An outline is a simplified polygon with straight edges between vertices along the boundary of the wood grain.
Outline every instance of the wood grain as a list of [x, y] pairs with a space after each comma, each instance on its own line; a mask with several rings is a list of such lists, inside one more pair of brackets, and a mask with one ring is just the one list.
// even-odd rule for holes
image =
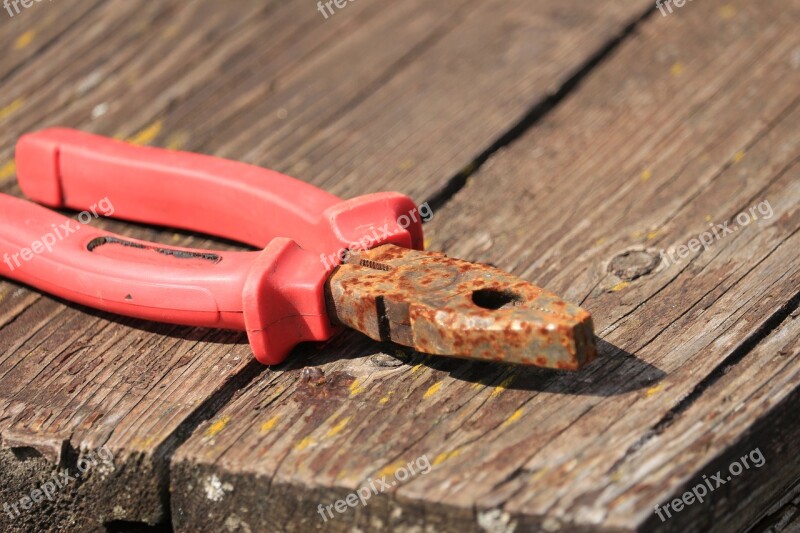
[[[797, 66], [799, 3], [693, 3], [668, 17], [652, 16], [511, 146], [489, 160], [435, 216], [428, 228], [431, 247], [471, 260], [492, 262], [582, 303], [594, 313], [603, 357], [581, 373], [569, 374], [449, 361], [372, 345], [351, 334], [277, 372], [266, 372], [187, 441], [172, 459], [172, 503], [176, 529], [189, 531], [201, 524], [269, 530], [373, 530], [383, 528], [443, 531], [616, 530], [733, 530], [752, 524], [799, 475], [792, 417], [798, 401], [797, 333], [800, 172], [800, 70]], [[609, 266], [616, 257], [658, 257], [661, 247], [670, 253], [710, 228], [709, 223], [735, 223], [737, 215], [768, 200], [772, 213], [677, 260], [619, 278]], [[765, 453], [766, 465], [735, 479], [701, 505], [691, 506], [663, 524], [652, 510], [756, 447]], [[425, 455], [433, 470], [324, 522], [317, 510]], [[302, 365], [318, 366], [327, 375], [324, 385], [303, 381]], [[223, 431], [208, 432], [225, 420]]]
[[[450, 178], [475, 159], [642, 14], [647, 2], [568, 2], [559, 4], [465, 0], [391, 3], [357, 2], [327, 21], [307, 2], [195, 1], [138, 2], [111, 0], [104, 2], [43, 3], [1, 24], [0, 42], [9, 52], [0, 61], [3, 89], [0, 93], [0, 191], [18, 195], [12, 160], [14, 141], [24, 132], [53, 125], [66, 125], [147, 144], [195, 150], [265, 164], [349, 196], [393, 187], [423, 198], [447, 188]], [[0, 513], [2, 530], [99, 530], [170, 521], [169, 460], [175, 449], [205, 420], [215, 420], [201, 431], [211, 439], [233, 421], [213, 416], [248, 382], [262, 383], [266, 372], [251, 360], [243, 335], [152, 324], [114, 317], [61, 302], [9, 282], [0, 282], [0, 467], [5, 478], [0, 487], [1, 502], [16, 502], [58, 469], [74, 469], [84, 455], [103, 446], [114, 454], [114, 469], [95, 471], [14, 520]], [[180, 245], [234, 248], [232, 243], [210, 242], [202, 237], [104, 221], [102, 226], [128, 235]], [[375, 347], [354, 336], [343, 337], [334, 356]], [[190, 527], [210, 527], [199, 513]], [[203, 489], [215, 494], [226, 487], [213, 484]], [[345, 376], [341, 386], [360, 388]], [[278, 372], [293, 381], [295, 371]]]

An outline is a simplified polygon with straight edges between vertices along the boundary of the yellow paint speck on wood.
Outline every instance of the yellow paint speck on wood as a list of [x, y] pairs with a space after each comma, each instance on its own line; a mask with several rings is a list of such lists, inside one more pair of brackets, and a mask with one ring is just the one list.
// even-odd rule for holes
[[745, 151], [741, 150], [735, 153], [732, 159], [732, 160], [734, 164], [740, 162], [745, 156]]
[[519, 420], [522, 416], [524, 412], [525, 411], [522, 408], [518, 409], [502, 423], [502, 426], [506, 426], [510, 425]]
[[461, 450], [457, 448], [450, 451], [444, 452], [436, 456], [432, 462], [432, 466], [436, 466], [448, 460], [460, 456]]
[[163, 122], [160, 119], [142, 130], [135, 135], [128, 139], [129, 143], [137, 145], [146, 145], [153, 141], [160, 133], [163, 127]]
[[380, 479], [390, 475], [394, 475], [399, 469], [405, 467], [407, 464], [401, 461], [397, 461], [390, 464], [378, 471], [376, 476]]
[[14, 45], [14, 50], [20, 50], [28, 46], [35, 38], [36, 34], [35, 30], [28, 30], [17, 38]]
[[346, 417], [339, 422], [332, 428], [327, 432], [326, 437], [330, 437], [334, 436], [342, 431], [347, 425], [351, 419], [351, 417]]
[[507, 389], [508, 386], [514, 381], [516, 377], [515, 375], [511, 375], [506, 378], [497, 386], [493, 390], [489, 398], [493, 398], [497, 396]]
[[307, 448], [313, 444], [315, 444], [315, 441], [309, 436], [304, 438], [295, 446], [295, 449], [300, 450], [306, 449]]
[[727, 4], [720, 7], [718, 10], [720, 17], [727, 20], [733, 18], [737, 13], [737, 8], [731, 4]]
[[207, 429], [205, 433], [207, 437], [212, 437], [218, 434], [227, 426], [230, 421], [230, 417], [226, 416], [223, 416], [211, 424]]
[[270, 431], [276, 426], [278, 421], [280, 417], [277, 415], [271, 418], [262, 424], [261, 424], [260, 428], [261, 432], [265, 433]]
[[648, 240], [652, 240], [659, 236], [659, 232], [656, 230], [655, 230], [647, 233], [647, 238]]
[[390, 398], [394, 393], [393, 391], [389, 391], [387, 395], [381, 398], [379, 401], [380, 404], [383, 405], [387, 404], [389, 402]]
[[614, 292], [620, 291], [626, 288], [629, 284], [630, 283], [626, 281], [622, 281], [611, 288], [611, 291]]
[[9, 104], [2, 108], [0, 108], [0, 120], [4, 119], [18, 111], [24, 105], [25, 101], [24, 97], [17, 98]]
[[443, 383], [443, 382], [439, 381], [430, 386], [426, 391], [423, 396], [423, 399], [426, 399], [432, 396], [438, 392], [441, 387]]
[[640, 176], [641, 181], [644, 182], [648, 181], [652, 176], [652, 171], [648, 169], [642, 172]]
[[685, 70], [685, 65], [681, 62], [675, 62], [671, 67], [670, 72], [673, 77], [678, 77], [682, 75]]
[[650, 397], [662, 390], [665, 386], [662, 384], [658, 384], [648, 389], [645, 393], [646, 397]]
[[364, 390], [361, 380], [357, 379], [351, 383], [351, 384], [349, 388], [351, 396], [355, 396], [363, 392]]
[[15, 161], [9, 161], [0, 168], [0, 182], [6, 181], [11, 177], [15, 175], [16, 169]]

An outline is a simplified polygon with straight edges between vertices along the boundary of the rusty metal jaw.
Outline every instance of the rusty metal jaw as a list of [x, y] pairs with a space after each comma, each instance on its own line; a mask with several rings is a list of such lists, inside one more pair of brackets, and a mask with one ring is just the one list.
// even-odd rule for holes
[[596, 353], [591, 315], [586, 311], [532, 284], [491, 266], [450, 258], [441, 253], [416, 251], [392, 245], [385, 245], [351, 254], [345, 263], [336, 268], [326, 283], [326, 299], [329, 315], [335, 323], [356, 329], [376, 340], [396, 342], [425, 353], [553, 368], [576, 370], [593, 359]]

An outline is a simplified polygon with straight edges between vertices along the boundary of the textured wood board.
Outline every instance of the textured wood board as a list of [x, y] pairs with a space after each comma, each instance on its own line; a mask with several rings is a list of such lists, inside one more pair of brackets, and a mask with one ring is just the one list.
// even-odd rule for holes
[[[392, 366], [370, 356], [382, 349], [395, 356], [398, 348], [358, 345], [348, 336], [281, 371], [264, 373], [214, 419], [200, 427], [172, 460], [173, 515], [180, 530], [202, 523], [291, 530], [395, 527], [438, 530], [518, 530], [603, 527], [609, 530], [741, 528], [754, 521], [798, 474], [790, 413], [797, 406], [796, 313], [800, 280], [798, 249], [800, 157], [798, 38], [792, 30], [800, 19], [797, 2], [758, 4], [710, 2], [692, 4], [670, 16], [649, 18], [530, 131], [480, 169], [427, 226], [431, 246], [460, 257], [495, 263], [582, 303], [594, 313], [604, 358], [577, 374], [505, 368], [403, 354], [404, 365]], [[766, 200], [773, 213], [682, 258], [627, 280], [608, 272], [610, 260], [632, 250], [640, 257], [674, 250], [709, 229], [708, 223], [724, 223]], [[740, 478], [708, 501], [661, 523], [652, 509], [680, 494], [700, 475], [724, 466], [757, 446], [767, 455], [765, 467]], [[424, 454], [434, 469], [324, 523], [317, 510]], [[317, 387], [302, 380], [302, 365], [320, 366], [329, 380]], [[222, 487], [210, 499], [206, 486]]]
[[[147, 144], [193, 149], [261, 163], [323, 184], [324, 170], [338, 168], [344, 156], [366, 172], [324, 185], [339, 193], [359, 194], [390, 186], [422, 197], [436, 194], [450, 179], [601, 48], [641, 14], [645, 2], [622, 6], [614, 2], [560, 5], [452, 0], [440, 2], [356, 3], [326, 22], [304, 2], [135, 2], [114, 1], [41, 4], [0, 26], [0, 43], [14, 43], [31, 28], [25, 43], [3, 59], [0, 129], [0, 191], [18, 195], [12, 162], [14, 142], [21, 133], [52, 125], [66, 125]], [[0, 515], [3, 530], [62, 528], [93, 530], [139, 522], [158, 523], [169, 519], [168, 459], [196, 426], [213, 415], [246, 383], [263, 369], [251, 361], [243, 335], [158, 325], [114, 317], [61, 302], [9, 282], [1, 282], [0, 319], [0, 466], [6, 478], [0, 489], [3, 502], [15, 502], [58, 468], [73, 468], [84, 453], [105, 445], [114, 455], [115, 470], [95, 472], [31, 512], [11, 521]], [[103, 221], [105, 227], [131, 236], [182, 245], [232, 248], [230, 243], [212, 243], [195, 236]], [[392, 102], [402, 117], [420, 105], [420, 93], [429, 101], [423, 139], [419, 123], [387, 114], [374, 118]], [[376, 183], [375, 169], [391, 169], [379, 161], [385, 156], [398, 157], [397, 142], [404, 143], [401, 176]], [[336, 142], [349, 139], [353, 144], [338, 155], [330, 152], [331, 136], [317, 137], [320, 131], [336, 131]], [[352, 120], [370, 125], [368, 145], [353, 134]], [[408, 158], [432, 165], [424, 172], [406, 165]], [[547, 30], [534, 51], [527, 49], [533, 35]], [[358, 337], [347, 337], [347, 353], [362, 344]], [[435, 155], [428, 152], [432, 142], [448, 148]], [[452, 129], [462, 129], [459, 139], [452, 139]], [[310, 163], [302, 173], [298, 161]], [[547, 71], [532, 68], [547, 63]]]
[[[77, 25], [102, 3], [98, 0], [76, 0], [70, 3], [69, 8], [53, 9], [38, 5], [24, 10], [18, 3], [19, 14], [12, 4], [0, 12], [3, 28], [0, 32], [0, 50], [5, 51], [0, 58], [0, 80], [6, 82], [33, 57], [40, 54], [60, 41], [61, 37]], [[19, 102], [12, 108], [6, 109], [6, 113], [10, 113], [24, 102]]]
[[[90, 130], [124, 137], [142, 131], [156, 131], [150, 142], [230, 157], [271, 167], [346, 196], [379, 189], [402, 190], [420, 201], [438, 192], [456, 175], [525, 116], [530, 109], [556, 91], [598, 51], [639, 17], [649, 4], [642, 0], [631, 3], [527, 2], [448, 0], [434, 3], [417, 1], [390, 4], [356, 2], [327, 21], [301, 2], [275, 3], [229, 38], [202, 42], [208, 51], [199, 65], [186, 60], [179, 52], [165, 54], [163, 34], [174, 31], [166, 20], [148, 49], [164, 58], [153, 67], [154, 60], [131, 55], [135, 63], [125, 69], [127, 76], [113, 76], [115, 82], [92, 92], [91, 104], [108, 103], [110, 111], [100, 119], [86, 124]], [[45, 114], [35, 124], [82, 120], [93, 110], [84, 99], [66, 108]], [[171, 84], [166, 88], [154, 74], [164, 75], [163, 69], [171, 69]], [[265, 22], [274, 24], [278, 31], [263, 32]], [[146, 35], [154, 35], [154, 28], [142, 28]], [[33, 127], [22, 123], [19, 132]], [[18, 132], [9, 132], [9, 144]]]

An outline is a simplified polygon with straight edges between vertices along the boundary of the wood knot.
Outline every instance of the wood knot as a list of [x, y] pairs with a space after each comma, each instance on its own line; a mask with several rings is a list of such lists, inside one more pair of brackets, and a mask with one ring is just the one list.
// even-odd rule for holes
[[660, 255], [658, 251], [650, 249], [645, 250], [641, 249], [632, 249], [620, 253], [610, 260], [608, 267], [608, 272], [625, 281], [631, 281], [635, 279], [648, 274], [657, 268], [660, 262]]
[[383, 353], [379, 353], [370, 357], [370, 361], [374, 366], [382, 368], [391, 368], [398, 367], [404, 364], [401, 360], [389, 354]]
[[320, 368], [314, 367], [309, 367], [307, 366], [302, 369], [301, 376], [301, 382], [316, 386], [324, 384], [326, 380], [324, 372]]

